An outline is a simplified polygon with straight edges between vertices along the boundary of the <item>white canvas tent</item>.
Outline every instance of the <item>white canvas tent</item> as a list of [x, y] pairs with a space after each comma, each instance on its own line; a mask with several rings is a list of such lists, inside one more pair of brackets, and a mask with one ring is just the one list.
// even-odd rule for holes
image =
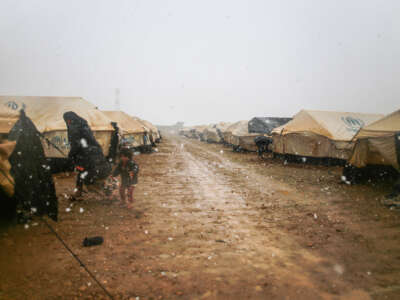
[[[0, 116], [10, 116], [9, 120], [3, 120], [0, 129], [1, 134], [6, 135], [17, 120], [15, 115], [19, 110], [24, 109], [27, 115], [33, 122], [40, 132], [67, 155], [69, 151], [69, 146], [67, 134], [67, 128], [63, 118], [63, 114], [68, 111], [73, 111], [83, 118], [86, 119], [103, 151], [104, 155], [108, 155], [110, 144], [111, 136], [114, 130], [111, 124], [111, 120], [107, 117], [92, 104], [82, 98], [76, 97], [47, 97], [25, 96], [0, 96]], [[43, 148], [47, 157], [65, 157], [60, 152], [43, 140]]]
[[357, 132], [364, 126], [368, 125], [382, 117], [382, 115], [376, 114], [365, 114], [346, 112], [316, 111], [303, 110], [294, 116], [293, 120], [284, 125], [274, 129], [272, 132], [273, 143], [272, 148], [275, 153], [296, 155], [309, 157], [328, 158], [334, 158], [346, 160], [349, 158], [352, 149], [354, 145], [352, 139]]
[[396, 141], [399, 137], [400, 131], [400, 110], [398, 110], [361, 129], [354, 138], [356, 142], [351, 156], [349, 161], [353, 166], [360, 167], [364, 167], [368, 165], [392, 165], [395, 169], [400, 170], [399, 153], [400, 149], [395, 146], [400, 144], [400, 140]]
[[112, 121], [117, 123], [117, 125], [120, 129], [120, 134], [123, 138], [122, 142], [127, 144], [133, 147], [139, 147], [144, 145], [144, 136], [148, 129], [143, 128], [143, 124], [136, 119], [121, 111], [102, 111]]

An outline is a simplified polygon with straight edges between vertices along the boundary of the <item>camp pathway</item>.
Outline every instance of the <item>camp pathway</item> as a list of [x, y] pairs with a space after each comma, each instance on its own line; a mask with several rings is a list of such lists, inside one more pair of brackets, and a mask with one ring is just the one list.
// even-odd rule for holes
[[[85, 200], [72, 206], [65, 196], [73, 190], [75, 179], [71, 176], [57, 176], [55, 180], [60, 202], [60, 221], [54, 227], [105, 287], [118, 299], [370, 299], [397, 299], [400, 289], [396, 281], [400, 274], [398, 217], [395, 212], [371, 204], [377, 192], [337, 184], [338, 169], [305, 169], [268, 162], [264, 163], [253, 154], [238, 154], [220, 145], [212, 145], [175, 136], [167, 136], [155, 154], [135, 156], [141, 168], [138, 185], [135, 191], [135, 209], [129, 210], [96, 194], [86, 194]], [[3, 229], [0, 236], [0, 299], [106, 299], [105, 295], [79, 266], [41, 222], [25, 230], [21, 225]], [[84, 237], [102, 235], [105, 241], [101, 246], [86, 248], [80, 246]], [[310, 174], [317, 174], [319, 178], [313, 183]]]

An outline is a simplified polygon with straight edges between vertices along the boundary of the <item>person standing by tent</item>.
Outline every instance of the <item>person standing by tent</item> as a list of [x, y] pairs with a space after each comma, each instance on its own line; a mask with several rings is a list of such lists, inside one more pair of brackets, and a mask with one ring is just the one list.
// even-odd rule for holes
[[[121, 177], [120, 194], [121, 204], [125, 203], [128, 208], [132, 208], [134, 187], [135, 187], [138, 181], [138, 176], [139, 168], [138, 164], [134, 161], [132, 157], [132, 153], [129, 149], [125, 148], [120, 151], [120, 161], [112, 174], [112, 178], [119, 176]], [[128, 199], [126, 200], [126, 195]]]
[[117, 157], [118, 148], [119, 140], [120, 142], [119, 128], [116, 122], [111, 122], [112, 127], [113, 125], [114, 130], [113, 135], [112, 133], [111, 139], [108, 158], [107, 156], [108, 161], [114, 164]]
[[70, 145], [70, 151], [68, 155], [69, 161], [74, 164], [75, 168], [78, 172], [75, 191], [73, 199], [82, 195], [83, 188], [83, 184], [88, 186], [96, 183], [96, 181], [107, 178], [111, 172], [111, 166], [104, 156], [101, 148], [94, 136], [86, 120], [80, 117], [76, 113], [72, 112], [66, 112], [63, 116], [68, 128], [68, 138]]

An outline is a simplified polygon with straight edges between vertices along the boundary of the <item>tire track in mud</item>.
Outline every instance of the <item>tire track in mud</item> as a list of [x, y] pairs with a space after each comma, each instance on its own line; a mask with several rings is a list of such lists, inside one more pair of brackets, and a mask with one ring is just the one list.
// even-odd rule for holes
[[[235, 283], [243, 281], [243, 275], [238, 275], [244, 271], [247, 284], [261, 294], [265, 292], [278, 295], [284, 290], [286, 295], [298, 296], [311, 299], [330, 298], [337, 298], [341, 294], [351, 290], [336, 271], [337, 264], [316, 256], [300, 246], [285, 233], [276, 226], [266, 226], [264, 217], [259, 212], [260, 203], [266, 201], [276, 206], [278, 200], [280, 205], [290, 205], [294, 198], [301, 198], [289, 187], [268, 178], [261, 178], [247, 169], [219, 155], [194, 144], [173, 139], [177, 157], [184, 162], [179, 170], [179, 175], [190, 180], [188, 184], [195, 200], [189, 209], [199, 210], [198, 218], [202, 223], [205, 216], [209, 219], [202, 224], [214, 226], [214, 236], [226, 242], [229, 248], [219, 252], [217, 256], [221, 260], [228, 258], [241, 262], [238, 266], [232, 265], [231, 272], [238, 276]], [[219, 270], [209, 268], [209, 272], [218, 274]], [[276, 192], [287, 196], [283, 197], [273, 196]], [[274, 218], [274, 224], [279, 223], [279, 218]], [[247, 270], [243, 270], [245, 265], [252, 266]]]

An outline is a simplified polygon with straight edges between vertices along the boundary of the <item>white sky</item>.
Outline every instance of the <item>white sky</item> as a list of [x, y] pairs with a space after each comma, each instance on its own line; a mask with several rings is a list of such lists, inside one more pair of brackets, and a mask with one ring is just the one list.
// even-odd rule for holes
[[278, 0], [274, 1], [262, 0], [145, 0], [116, 1], [106, 0], [0, 0], [0, 95], [15, 95], [81, 96], [98, 105], [100, 109], [114, 109], [115, 88], [121, 88], [120, 102], [122, 110], [159, 124], [168, 124], [184, 120], [188, 125], [223, 121], [235, 121], [256, 116], [291, 116], [302, 108], [313, 109], [381, 113], [387, 113], [400, 108], [400, 0]]

